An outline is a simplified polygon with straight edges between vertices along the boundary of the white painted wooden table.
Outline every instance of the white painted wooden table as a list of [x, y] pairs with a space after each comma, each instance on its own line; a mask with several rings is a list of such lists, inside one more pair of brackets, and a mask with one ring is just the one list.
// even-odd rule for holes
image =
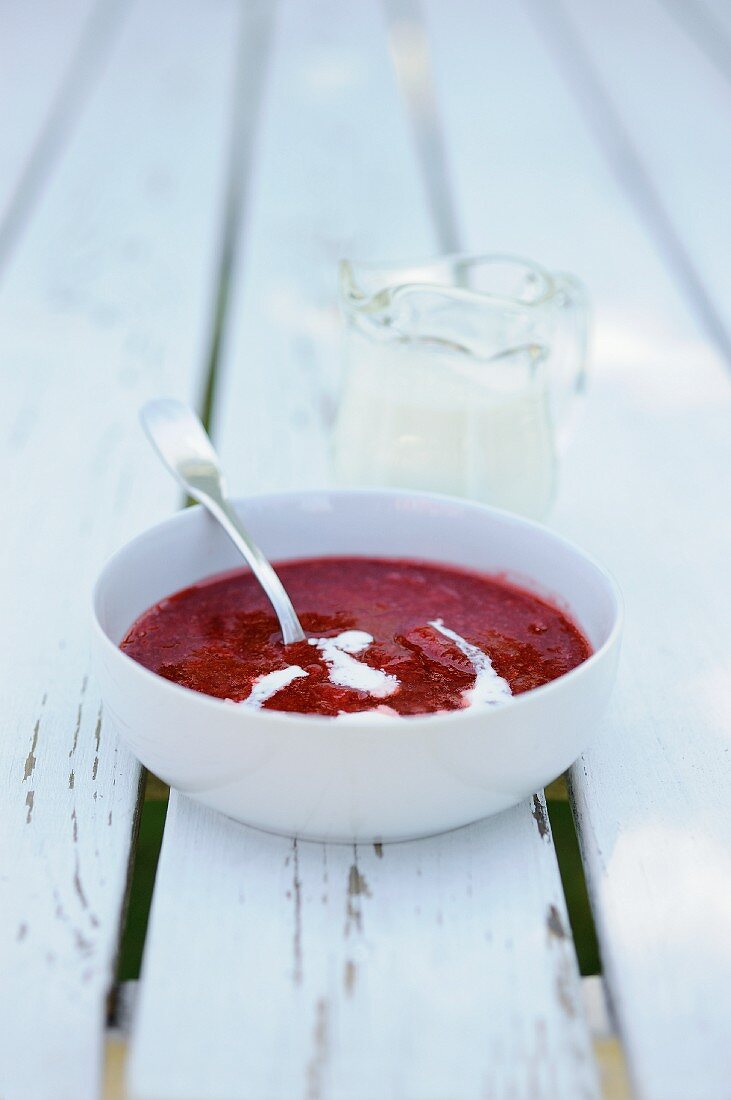
[[[572, 771], [571, 789], [611, 1002], [637, 1100], [729, 1100], [731, 1086], [730, 605], [731, 217], [731, 13], [724, 0], [526, 0], [510, 5], [491, 0], [341, 0], [0, 0], [0, 368], [3, 382], [2, 767], [0, 1089], [1, 1100], [91, 1100], [100, 1096], [105, 1022], [139, 802], [139, 769], [106, 726], [89, 672], [86, 640], [88, 589], [103, 558], [132, 534], [181, 504], [136, 428], [136, 408], [150, 395], [172, 392], [201, 405], [215, 365], [211, 427], [239, 491], [324, 484], [338, 372], [334, 269], [340, 255], [392, 259], [452, 248], [519, 252], [583, 275], [596, 303], [594, 378], [551, 522], [604, 559], [622, 581], [628, 605], [627, 644], [618, 691], [593, 747]], [[600, 1087], [557, 867], [541, 796], [495, 819], [431, 841], [373, 849], [295, 843], [255, 833], [172, 795], [131, 1039], [128, 1093], [139, 1100], [569, 1100], [599, 1097]]]

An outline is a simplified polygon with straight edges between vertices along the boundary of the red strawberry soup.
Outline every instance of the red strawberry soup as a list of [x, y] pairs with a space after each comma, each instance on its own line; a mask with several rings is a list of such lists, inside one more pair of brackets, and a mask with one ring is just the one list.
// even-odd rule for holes
[[558, 678], [586, 660], [592, 650], [578, 627], [559, 608], [501, 579], [448, 566], [409, 560], [344, 557], [290, 561], [276, 566], [309, 639], [285, 648], [274, 613], [250, 572], [242, 570], [211, 578], [168, 597], [141, 614], [120, 645], [129, 656], [157, 674], [186, 687], [245, 707], [334, 716], [357, 713], [406, 716], [504, 704], [514, 696]]

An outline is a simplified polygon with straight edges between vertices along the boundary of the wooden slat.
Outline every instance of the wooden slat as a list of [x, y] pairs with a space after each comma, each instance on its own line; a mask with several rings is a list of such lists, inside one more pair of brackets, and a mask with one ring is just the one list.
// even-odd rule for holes
[[[437, 1098], [597, 1096], [595, 1070], [580, 1002], [575, 959], [543, 803], [522, 805], [504, 816], [432, 841], [374, 848], [297, 844], [248, 830], [173, 795], [158, 874], [132, 1053], [131, 1088], [137, 1100], [240, 1100], [244, 1098]], [[334, 262], [343, 254], [389, 257], [430, 251], [434, 238], [389, 60], [379, 6], [295, 1], [282, 5], [260, 134], [251, 203], [242, 240], [241, 278], [231, 304], [231, 325], [215, 419], [221, 450], [236, 490], [322, 483], [327, 478], [326, 433], [332, 410], [332, 381], [337, 372]]]
[[22, 4], [5, 0], [0, 6], [0, 265], [8, 248], [52, 166], [54, 154], [88, 93], [90, 80], [104, 56], [112, 30], [116, 30], [123, 5], [115, 0], [70, 0], [61, 4], [52, 0], [28, 0]]
[[[523, 805], [493, 820], [430, 840], [374, 848], [287, 841], [239, 826], [176, 796], [171, 803], [144, 969], [132, 1078], [132, 1096], [170, 1100], [238, 1100], [245, 1097], [318, 1097], [440, 1100], [444, 1097], [596, 1097], [571, 941], [549, 836], [541, 837], [536, 821]], [[546, 821], [543, 802], [535, 805], [536, 818]]]
[[[513, 249], [585, 276], [597, 307], [594, 378], [575, 440], [565, 460], [554, 523], [600, 557], [616, 573], [627, 598], [626, 652], [615, 701], [594, 745], [573, 772], [574, 797], [598, 924], [605, 969], [639, 1100], [722, 1100], [728, 1096], [731, 954], [727, 932], [731, 878], [727, 809], [731, 795], [726, 719], [729, 711], [727, 632], [730, 474], [729, 387], [723, 364], [674, 272], [669, 271], [622, 178], [607, 170], [614, 162], [603, 131], [590, 130], [568, 74], [558, 72], [553, 51], [542, 39], [532, 18], [516, 9], [463, 1], [448, 12], [435, 0], [427, 4], [438, 91], [465, 241], [473, 248]], [[515, 83], [515, 58], [520, 58], [520, 86]], [[468, 39], [458, 32], [466, 23], [473, 28]]]
[[100, 717], [99, 701], [88, 667], [88, 621], [91, 583], [106, 554], [177, 501], [176, 491], [150, 455], [136, 423], [136, 407], [153, 393], [172, 392], [193, 400], [202, 385], [226, 162], [238, 4], [199, 0], [146, 0], [132, 9], [91, 103], [87, 107], [6, 272], [0, 295], [0, 358], [3, 368], [2, 438], [4, 571], [2, 585], [3, 635], [8, 645], [2, 667], [0, 922], [3, 1004], [0, 1038], [0, 1094], [4, 1100], [91, 1100], [98, 1097], [106, 996], [112, 976], [138, 791], [139, 769]]
[[[577, 89], [592, 124], [614, 147], [615, 167], [625, 175], [643, 216], [650, 226], [666, 261], [731, 365], [731, 274], [727, 260], [731, 245], [731, 225], [728, 215], [728, 196], [731, 185], [731, 54], [725, 76], [672, 16], [662, 0], [621, 0], [608, 6], [599, 0], [566, 0], [565, 15], [555, 26], [554, 44], [560, 50], [567, 75]], [[594, 68], [595, 80], [589, 83], [583, 77], [585, 63]], [[539, 9], [548, 23], [551, 12], [544, 6]], [[618, 125], [611, 122], [616, 111]]]
[[330, 478], [327, 439], [334, 415], [339, 375], [338, 261], [345, 256], [372, 259], [418, 255], [435, 248], [435, 234], [428, 219], [426, 191], [416, 173], [410, 132], [406, 128], [387, 52], [385, 23], [380, 12], [340, 13], [333, 0], [306, 0], [298, 12], [290, 0], [283, 7], [256, 152], [251, 207], [241, 239], [241, 271], [213, 417], [213, 432], [228, 458], [234, 492], [323, 485]]

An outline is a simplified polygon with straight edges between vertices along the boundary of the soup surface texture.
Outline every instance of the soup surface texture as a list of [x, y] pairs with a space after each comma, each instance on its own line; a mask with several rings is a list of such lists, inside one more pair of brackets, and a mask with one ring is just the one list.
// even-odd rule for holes
[[283, 563], [276, 567], [297, 611], [308, 640], [285, 648], [274, 613], [252, 575], [244, 570], [214, 577], [176, 593], [147, 610], [132, 626], [120, 646], [129, 656], [157, 674], [186, 687], [247, 707], [333, 716], [362, 712], [401, 716], [504, 704], [512, 696], [546, 683], [575, 668], [592, 652], [579, 628], [557, 607], [499, 578], [442, 565], [409, 560], [346, 557], [310, 559]]

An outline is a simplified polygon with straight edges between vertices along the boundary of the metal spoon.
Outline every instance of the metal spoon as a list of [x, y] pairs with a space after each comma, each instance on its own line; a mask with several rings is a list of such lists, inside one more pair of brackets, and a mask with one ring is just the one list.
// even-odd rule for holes
[[140, 411], [140, 419], [147, 436], [166, 466], [191, 496], [205, 506], [222, 527], [245, 559], [273, 607], [279, 621], [285, 645], [303, 641], [306, 637], [290, 599], [272, 566], [246, 530], [227, 499], [224, 478], [218, 457], [200, 420], [190, 408], [175, 399], [157, 399], [146, 404]]

